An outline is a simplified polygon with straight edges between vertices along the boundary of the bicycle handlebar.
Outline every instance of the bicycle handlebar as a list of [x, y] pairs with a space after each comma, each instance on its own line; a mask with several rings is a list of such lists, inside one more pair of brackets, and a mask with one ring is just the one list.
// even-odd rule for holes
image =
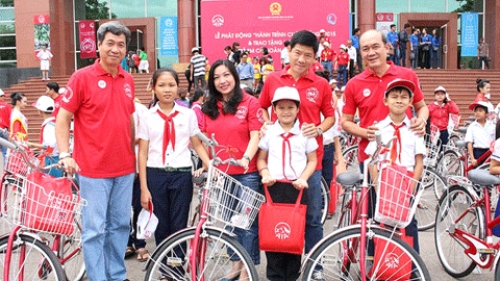
[[29, 168], [33, 169], [42, 170], [49, 170], [52, 168], [62, 169], [64, 167], [58, 163], [54, 163], [54, 164], [42, 167], [39, 167], [32, 163], [29, 158], [25, 149], [20, 144], [15, 141], [11, 141], [1, 138], [0, 139], [0, 146], [3, 146], [9, 149], [20, 153], [23, 159], [27, 164]]
[[12, 150], [17, 150], [20, 146], [15, 143], [14, 143], [2, 138], [0, 138], [0, 145]]

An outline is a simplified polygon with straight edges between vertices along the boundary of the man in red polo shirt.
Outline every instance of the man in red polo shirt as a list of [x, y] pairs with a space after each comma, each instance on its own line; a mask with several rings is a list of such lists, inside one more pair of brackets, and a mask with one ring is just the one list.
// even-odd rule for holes
[[[1, 133], [0, 132], [0, 137], [5, 138], [3, 139], [8, 139], [10, 124], [10, 117], [12, 110], [12, 106], [9, 104], [5, 102], [5, 93], [0, 88], [0, 128], [2, 129], [6, 129], [7, 131], [5, 135]], [[5, 159], [7, 148], [2, 146], [0, 146], [2, 150], [3, 159]]]
[[[131, 75], [119, 66], [125, 55], [131, 36], [129, 29], [117, 21], [112, 21], [100, 25], [97, 34], [100, 57], [94, 64], [79, 70], [73, 74], [67, 85], [66, 92], [56, 120], [56, 137], [60, 153], [59, 158], [68, 173], [77, 173], [81, 196], [89, 202], [82, 210], [82, 244], [87, 275], [89, 280], [126, 280], [126, 270], [124, 259], [130, 228], [130, 209], [135, 168], [134, 144], [135, 140], [133, 115], [134, 111], [134, 81]], [[75, 141], [73, 155], [70, 154], [69, 147], [70, 123], [74, 116]]]
[[324, 48], [320, 56], [320, 61], [324, 69], [328, 71], [329, 73], [329, 79], [330, 81], [333, 77], [333, 62], [332, 62], [336, 55], [336, 53], [332, 48], [331, 50], [330, 45], [328, 42], [324, 42], [324, 45], [323, 43]]
[[[425, 134], [425, 129], [426, 121], [429, 115], [428, 109], [425, 103], [424, 98], [417, 75], [410, 69], [397, 66], [392, 63], [386, 61], [387, 53], [389, 49], [387, 38], [380, 31], [374, 30], [369, 30], [360, 37], [360, 47], [362, 58], [366, 65], [366, 69], [361, 73], [350, 80], [347, 84], [345, 90], [345, 104], [343, 108], [342, 122], [342, 126], [345, 131], [353, 135], [361, 138], [359, 145], [359, 161], [362, 162], [368, 158], [364, 151], [367, 145], [370, 141], [375, 139], [375, 133], [378, 129], [374, 124], [379, 121], [384, 119], [389, 113], [388, 108], [382, 102], [387, 84], [397, 78], [400, 78], [412, 81], [417, 86], [415, 90], [413, 101], [413, 106], [418, 116], [413, 116], [411, 109], [406, 112], [412, 123], [411, 128], [419, 134]], [[358, 126], [354, 121], [355, 110], [359, 111], [360, 123]]]
[[[309, 188], [306, 191], [308, 199], [305, 240], [305, 252], [307, 253], [323, 236], [323, 226], [321, 222], [321, 163], [323, 156], [323, 146], [322, 133], [332, 127], [334, 123], [334, 110], [331, 102], [332, 98], [332, 92], [327, 80], [318, 76], [312, 71], [311, 67], [315, 60], [315, 55], [318, 49], [318, 39], [312, 32], [304, 30], [295, 33], [291, 38], [290, 63], [284, 70], [270, 74], [267, 78], [259, 98], [262, 107], [264, 112], [263, 116], [265, 121], [270, 120], [266, 110], [270, 107], [276, 89], [285, 86], [295, 87], [299, 92], [301, 101], [298, 116], [304, 135], [308, 137], [315, 137], [320, 147], [316, 150], [318, 163], [315, 171], [308, 181]], [[323, 280], [321, 272], [315, 272], [315, 280]], [[274, 112], [271, 120], [277, 120]], [[322, 123], [321, 119], [321, 113], [325, 118]]]
[[[53, 99], [54, 101], [54, 109], [52, 113], [52, 116], [56, 117], [62, 102], [62, 100], [64, 96], [65, 89], [64, 88], [60, 88], [57, 82], [48, 82], [46, 86], [46, 95]], [[62, 94], [59, 93], [61, 90]]]

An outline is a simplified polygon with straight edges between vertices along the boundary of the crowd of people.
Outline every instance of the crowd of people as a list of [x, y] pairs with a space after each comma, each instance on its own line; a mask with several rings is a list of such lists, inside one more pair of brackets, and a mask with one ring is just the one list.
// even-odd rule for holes
[[[148, 73], [147, 55], [142, 48], [138, 55], [126, 51], [131, 35], [127, 27], [118, 22], [112, 21], [100, 25], [97, 34], [100, 57], [94, 64], [76, 71], [63, 90], [54, 81], [47, 84], [46, 93], [34, 105], [44, 119], [39, 143], [28, 142], [28, 121], [22, 112], [29, 103], [23, 93], [11, 93], [11, 106], [2, 101], [4, 94], [0, 89], [0, 127], [8, 130], [11, 135], [2, 137], [24, 142], [31, 148], [51, 152], [46, 156], [49, 162], [63, 164], [65, 172], [77, 175], [81, 196], [89, 201], [82, 211], [82, 242], [88, 280], [127, 280], [124, 258], [136, 254], [139, 262], [149, 258], [144, 240], [137, 239], [130, 230], [130, 204], [134, 210], [134, 223], [140, 210], [151, 208], [160, 221], [153, 237], [157, 244], [175, 232], [186, 227], [193, 193], [192, 176], [198, 176], [207, 168], [211, 157], [196, 134], [214, 135], [219, 144], [216, 155], [224, 160], [230, 158], [237, 159], [238, 166], [221, 165], [217, 167], [244, 185], [258, 192], [262, 192], [262, 184], [268, 185], [273, 201], [289, 202], [304, 188], [304, 199], [301, 203], [307, 205], [304, 253], [310, 251], [323, 236], [321, 217], [321, 176], [331, 183], [333, 164], [337, 162], [341, 148], [338, 141], [339, 127], [359, 139], [359, 165], [372, 154], [376, 132], [391, 137], [398, 135], [393, 163], [405, 167], [409, 175], [420, 181], [425, 151], [423, 139], [428, 121], [439, 129], [443, 143], [448, 141], [447, 130], [450, 114], [459, 114], [457, 107], [444, 87], [437, 87], [434, 92], [435, 101], [426, 106], [418, 77], [412, 69], [405, 67], [407, 49], [411, 51], [412, 68], [439, 68], [441, 39], [437, 30], [431, 31], [414, 29], [410, 36], [408, 23], [398, 34], [394, 24], [387, 36], [380, 31], [370, 30], [363, 33], [357, 28], [349, 39], [337, 49], [332, 47], [330, 38], [321, 29], [319, 37], [307, 30], [298, 31], [286, 42], [280, 56], [281, 70], [275, 72], [272, 59], [266, 47], [261, 48], [262, 56], [250, 58], [251, 54], [240, 48], [238, 41], [224, 48], [227, 57], [210, 65], [198, 46], [192, 49], [193, 56], [184, 74], [190, 83], [187, 90], [180, 88], [178, 73], [171, 68], [161, 68], [152, 73], [148, 89], [154, 96], [149, 109], [134, 98], [134, 80], [130, 74], [139, 71]], [[476, 118], [466, 135], [473, 164], [494, 139], [490, 113], [495, 111], [489, 100], [490, 81], [477, 80], [478, 95], [471, 106]], [[279, 252], [267, 252], [266, 276], [268, 280], [295, 280], [299, 277], [302, 255]], [[234, 233], [256, 265], [261, 264], [257, 222], [248, 230], [235, 229]], [[240, 272], [241, 261], [233, 261], [233, 269], [224, 280], [245, 279], [247, 272]], [[414, 219], [405, 232], [413, 238], [413, 247], [419, 251], [418, 231]], [[192, 167], [190, 147], [195, 150], [202, 163], [199, 167]], [[74, 127], [74, 147], [70, 151], [70, 128], [73, 121]], [[337, 107], [336, 91], [343, 91], [342, 106]], [[375, 190], [371, 189], [370, 217], [373, 213]], [[319, 267], [313, 280], [325, 280]], [[292, 185], [280, 184], [279, 180], [290, 180]], [[359, 123], [353, 121], [357, 114], [360, 118]]]

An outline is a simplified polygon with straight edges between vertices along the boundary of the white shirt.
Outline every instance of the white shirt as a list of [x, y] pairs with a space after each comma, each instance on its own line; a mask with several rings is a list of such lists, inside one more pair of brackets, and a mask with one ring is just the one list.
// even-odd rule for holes
[[42, 141], [42, 145], [53, 148], [53, 153], [50, 155], [58, 155], [59, 153], [57, 144], [56, 140], [55, 123], [55, 117], [50, 117], [46, 119], [45, 119], [42, 124], [43, 130]]
[[37, 53], [37, 57], [41, 60], [48, 60], [52, 58], [53, 56], [49, 50], [45, 50], [45, 51], [42, 50]]
[[357, 61], [356, 59], [357, 55], [357, 51], [355, 47], [353, 46], [349, 47], [348, 48], [348, 54], [350, 59], [352, 59], [355, 64]]
[[[291, 150], [291, 157], [289, 154], [288, 146], [286, 146], [285, 155], [282, 154], [283, 140], [282, 135], [286, 133], [279, 123], [277, 122], [269, 126], [265, 135], [259, 140], [259, 148], [268, 152], [268, 168], [272, 177], [277, 180], [293, 180], [298, 179], [306, 167], [308, 154], [316, 150], [319, 147], [315, 138], [308, 138], [303, 135], [297, 119], [292, 129], [288, 133], [295, 134], [289, 138]], [[283, 166], [283, 156], [285, 161], [285, 166]]]
[[495, 160], [500, 162], [500, 139], [495, 140], [494, 149], [492, 153], [491, 158]]
[[283, 60], [284, 64], [288, 64], [289, 62], [289, 52], [287, 47], [285, 47], [281, 50], [281, 54], [280, 58]]
[[484, 127], [476, 121], [475, 121], [468, 126], [464, 141], [468, 142], [472, 142], [474, 148], [490, 148], [490, 144], [495, 140], [495, 124], [488, 120], [486, 122]]
[[316, 57], [321, 57], [321, 54], [324, 49], [324, 46], [321, 44], [319, 44], [318, 52], [316, 53]]
[[149, 141], [147, 167], [154, 167], [158, 168], [167, 167], [179, 168], [192, 166], [191, 158], [191, 154], [188, 146], [190, 142], [190, 138], [200, 132], [195, 113], [190, 109], [174, 104], [171, 114], [178, 110], [178, 115], [174, 117], [173, 121], [175, 125], [175, 151], [172, 147], [172, 142], [167, 146], [165, 163], [162, 163], [162, 156], [164, 132], [165, 122], [157, 112], [160, 106], [156, 105], [145, 114], [143, 120], [139, 125], [138, 138]]
[[[407, 171], [413, 172], [415, 164], [415, 156], [421, 154], [425, 156], [427, 152], [424, 139], [423, 137], [415, 135], [410, 129], [411, 122], [406, 116], [403, 122], [406, 125], [399, 129], [401, 138], [401, 150], [397, 159], [396, 157], [396, 164], [406, 167]], [[388, 115], [388, 117], [376, 124], [381, 134], [382, 138], [382, 143], [386, 144], [389, 140], [393, 139], [395, 130], [391, 125], [393, 122]], [[366, 155], [372, 155], [376, 151], [377, 145], [375, 141], [371, 141], [365, 150]], [[381, 155], [381, 159], [387, 159], [385, 155]], [[396, 139], [392, 140], [396, 142]]]

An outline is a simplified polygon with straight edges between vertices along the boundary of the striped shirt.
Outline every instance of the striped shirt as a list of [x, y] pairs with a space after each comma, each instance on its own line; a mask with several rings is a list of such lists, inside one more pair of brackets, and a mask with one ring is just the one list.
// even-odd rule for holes
[[197, 54], [193, 56], [190, 61], [193, 66], [194, 71], [193, 76], [204, 76], [205, 74], [205, 70], [206, 58], [204, 55], [200, 54]]

